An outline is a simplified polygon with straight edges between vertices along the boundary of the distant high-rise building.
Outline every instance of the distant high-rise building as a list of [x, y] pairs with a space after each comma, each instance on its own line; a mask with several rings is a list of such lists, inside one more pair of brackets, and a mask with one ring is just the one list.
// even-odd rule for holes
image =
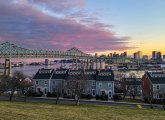
[[161, 60], [162, 58], [162, 53], [161, 52], [157, 52], [156, 56], [157, 58], [157, 60]]
[[165, 59], [165, 55], [163, 55], [163, 59]]
[[116, 57], [119, 57], [121, 55], [117, 54], [116, 53]]
[[156, 60], [157, 58], [157, 51], [152, 51], [152, 60]]
[[137, 57], [139, 58], [136, 59], [142, 59], [142, 51], [138, 51], [137, 53]]
[[133, 54], [133, 58], [136, 59], [142, 59], [142, 52], [141, 51], [137, 51], [139, 52], [136, 52]]
[[122, 53], [121, 52], [120, 57], [124, 57], [124, 53]]
[[133, 53], [133, 58], [136, 59], [137, 59], [137, 52]]
[[114, 52], [113, 55], [113, 57], [117, 57], [116, 54], [116, 52]]
[[127, 57], [127, 52], [124, 52], [123, 55], [125, 57]]
[[147, 55], [143, 55], [142, 60], [143, 61], [148, 61], [148, 56]]
[[109, 53], [109, 57], [113, 57], [113, 54], [111, 53]]

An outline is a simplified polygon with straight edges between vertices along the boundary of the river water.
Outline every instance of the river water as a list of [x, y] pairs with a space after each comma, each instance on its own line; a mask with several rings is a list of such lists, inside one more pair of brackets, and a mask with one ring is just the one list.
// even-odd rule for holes
[[[44, 65], [30, 66], [17, 67], [13, 67], [12, 70], [12, 72], [17, 71], [21, 71], [26, 75], [30, 77], [32, 77], [36, 74], [39, 69], [44, 68], [52, 68], [53, 69], [58, 68], [62, 65], [60, 64], [56, 64], [54, 65], [50, 65], [46, 66]], [[4, 69], [0, 69], [1, 72], [4, 72]]]

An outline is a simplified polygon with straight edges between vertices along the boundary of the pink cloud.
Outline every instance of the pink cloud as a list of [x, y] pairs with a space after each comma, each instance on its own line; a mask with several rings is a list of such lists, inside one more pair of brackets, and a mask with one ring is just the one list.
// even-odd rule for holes
[[52, 8], [54, 10], [58, 9], [60, 11], [61, 8], [63, 14], [68, 10], [74, 6], [82, 7], [85, 4], [83, 0], [73, 0], [69, 2], [69, 0], [65, 3], [66, 2], [59, 2], [62, 0], [29, 0], [26, 2], [21, 4], [19, 3], [8, 4], [7, 2], [0, 3], [0, 9], [1, 7], [0, 16], [0, 41], [2, 42], [7, 41], [11, 41], [21, 45], [28, 48], [42, 49], [57, 50], [65, 50], [69, 49], [73, 47], [77, 47], [86, 52], [94, 52], [112, 50], [122, 50], [133, 49], [128, 46], [131, 37], [116, 37], [115, 33], [105, 28], [111, 28], [111, 25], [107, 25], [103, 23], [99, 22], [98, 18], [91, 17], [85, 13], [80, 12], [80, 16], [76, 10], [76, 14], [68, 16], [62, 17], [57, 17], [44, 13], [41, 9], [36, 8], [34, 4], [41, 5], [39, 4], [44, 4], [48, 7]]

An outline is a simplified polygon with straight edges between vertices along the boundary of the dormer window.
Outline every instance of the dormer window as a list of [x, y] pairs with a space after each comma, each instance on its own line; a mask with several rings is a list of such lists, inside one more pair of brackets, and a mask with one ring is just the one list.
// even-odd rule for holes
[[107, 72], [109, 73], [105, 72], [99, 73], [100, 76], [111, 76], [111, 73]]

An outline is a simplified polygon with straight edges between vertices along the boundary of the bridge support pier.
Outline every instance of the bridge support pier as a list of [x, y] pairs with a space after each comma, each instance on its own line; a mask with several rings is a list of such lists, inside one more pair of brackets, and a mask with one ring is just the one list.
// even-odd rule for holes
[[12, 70], [11, 59], [5, 59], [5, 69], [4, 74], [8, 76], [12, 77]]

